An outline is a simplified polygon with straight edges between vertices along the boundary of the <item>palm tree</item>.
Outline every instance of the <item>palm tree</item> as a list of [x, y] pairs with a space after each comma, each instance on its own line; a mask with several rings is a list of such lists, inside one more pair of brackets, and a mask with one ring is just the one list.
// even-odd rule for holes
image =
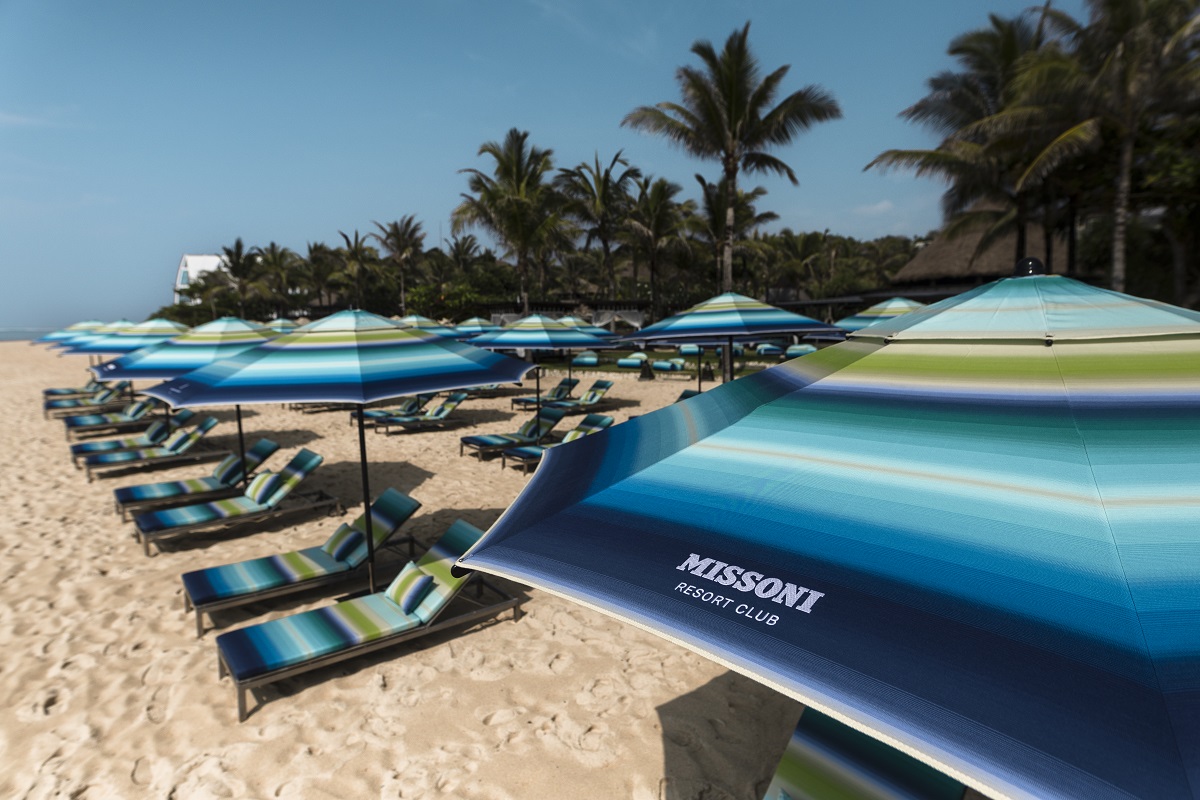
[[1186, 100], [1195, 100], [1200, 66], [1197, 59], [1200, 18], [1195, 0], [1087, 0], [1090, 20], [1085, 27], [1063, 12], [1048, 9], [1045, 16], [1075, 47], [1073, 52], [1058, 50], [1030, 65], [1023, 77], [1023, 88], [1037, 102], [1047, 105], [1068, 103], [1084, 110], [1083, 118], [1074, 118], [1062, 133], [1042, 151], [1025, 176], [1027, 180], [1041, 178], [1089, 144], [1097, 144], [1110, 137], [1117, 149], [1116, 185], [1113, 200], [1112, 288], [1123, 292], [1126, 280], [1126, 239], [1131, 206], [1135, 146], [1151, 119], [1177, 111]]
[[[701, 187], [702, 195], [700, 212], [692, 217], [693, 233], [702, 241], [707, 243], [711, 252], [717, 255], [719, 261], [722, 249], [727, 254], [733, 254], [749, 234], [759, 227], [779, 219], [775, 212], [758, 212], [755, 203], [768, 192], [764, 187], [756, 187], [748, 192], [738, 189], [732, 200], [725, 182], [711, 183], [698, 174], [694, 176]], [[730, 282], [724, 291], [732, 291], [734, 286]], [[731, 229], [728, 224], [730, 219], [734, 221]]]
[[333, 304], [333, 291], [338, 283], [337, 274], [341, 266], [339, 257], [337, 252], [324, 243], [311, 243], [307, 243], [307, 256], [302, 260], [301, 269], [304, 284], [308, 295], [317, 299], [324, 308], [329, 309]]
[[282, 317], [291, 301], [291, 292], [295, 285], [300, 261], [296, 253], [272, 241], [266, 248], [254, 248], [254, 254], [258, 260], [266, 295], [276, 303], [275, 316]]
[[604, 270], [608, 278], [610, 299], [615, 300], [617, 296], [617, 280], [612, 255], [612, 248], [621, 222], [625, 217], [631, 204], [629, 186], [641, 177], [641, 172], [622, 157], [622, 151], [618, 151], [608, 165], [602, 169], [597, 152], [593, 164], [582, 163], [570, 170], [561, 169], [555, 183], [568, 200], [566, 211], [580, 223], [586, 237], [585, 250], [596, 240], [600, 243]]
[[494, 162], [491, 175], [474, 168], [459, 170], [468, 175], [469, 194], [462, 194], [462, 202], [452, 211], [452, 231], [455, 235], [468, 226], [477, 226], [489, 231], [502, 242], [515, 262], [523, 313], [529, 314], [529, 298], [527, 288], [527, 272], [539, 249], [552, 239], [552, 234], [562, 222], [560, 199], [545, 178], [553, 168], [553, 151], [528, 144], [529, 132], [511, 128], [502, 142], [489, 141], [482, 144], [477, 154], [490, 156]]
[[248, 252], [239, 236], [232, 247], [222, 247], [223, 261], [221, 268], [225, 281], [237, 302], [240, 317], [245, 317], [245, 305], [248, 300], [265, 294], [267, 290], [262, 278], [262, 273], [259, 256], [252, 250]]
[[723, 183], [729, 187], [722, 264], [722, 280], [724, 291], [732, 290], [733, 208], [739, 170], [749, 173], [767, 172], [781, 175], [798, 185], [794, 171], [783, 161], [765, 152], [770, 148], [787, 145], [798, 134], [823, 121], [840, 118], [842, 112], [831, 94], [814, 84], [793, 93], [771, 107], [790, 66], [786, 65], [760, 79], [759, 66], [748, 45], [749, 23], [729, 36], [720, 55], [708, 41], [696, 41], [690, 51], [703, 61], [703, 69], [683, 66], [675, 73], [682, 95], [680, 103], [666, 102], [634, 109], [621, 124], [661, 135], [696, 157], [720, 161], [723, 173]]
[[660, 256], [676, 241], [683, 227], [684, 214], [681, 206], [673, 199], [682, 190], [680, 186], [663, 178], [653, 179], [650, 175], [637, 181], [638, 197], [626, 222], [627, 234], [636, 252], [646, 257], [649, 271], [652, 321], [657, 320], [660, 312], [657, 282], [657, 278]]
[[1043, 29], [1025, 17], [1009, 19], [989, 15], [989, 26], [955, 37], [947, 51], [963, 66], [962, 72], [941, 72], [928, 81], [929, 94], [902, 112], [901, 116], [945, 137], [934, 150], [888, 150], [878, 156], [864, 168], [912, 168], [918, 176], [939, 176], [950, 184], [941, 201], [947, 224], [943, 234], [952, 237], [972, 229], [984, 228], [977, 255], [1007, 231], [1016, 230], [1015, 258], [1026, 255], [1026, 224], [1030, 214], [1030, 196], [1019, 180], [1038, 150], [1030, 140], [1027, 126], [1020, 132], [994, 124], [1014, 103], [1015, 85], [1022, 63], [1043, 44]]
[[371, 234], [380, 244], [388, 255], [388, 260], [393, 266], [399, 281], [400, 295], [400, 316], [407, 316], [406, 295], [406, 276], [411, 269], [418, 265], [422, 257], [425, 236], [420, 222], [412, 215], [406, 215], [399, 220], [392, 222], [385, 226], [377, 222], [373, 222], [379, 230], [379, 234]]
[[340, 250], [341, 266], [338, 276], [354, 289], [356, 308], [363, 308], [364, 287], [367, 281], [378, 270], [379, 260], [377, 251], [367, 244], [367, 237], [362, 237], [356, 229], [352, 239], [343, 232], [338, 231], [345, 243], [345, 247]]

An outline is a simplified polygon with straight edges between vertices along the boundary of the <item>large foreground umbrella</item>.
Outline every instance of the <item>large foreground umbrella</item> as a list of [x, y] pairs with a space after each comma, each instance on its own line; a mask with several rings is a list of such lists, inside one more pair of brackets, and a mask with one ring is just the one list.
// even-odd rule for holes
[[524, 492], [462, 563], [568, 597], [676, 641], [876, 737], [995, 797], [1191, 799], [1200, 796], [1200, 314], [1047, 275], [1003, 280], [864, 330], [852, 339], [548, 452]]
[[151, 319], [78, 344], [72, 344], [69, 352], [76, 354], [126, 354], [177, 337], [189, 330], [187, 326], [167, 319]]
[[[535, 314], [520, 319], [502, 329], [485, 333], [472, 338], [469, 342], [476, 346], [491, 349], [570, 350], [605, 349], [614, 347], [611, 340], [600, 338], [542, 315]], [[535, 373], [535, 389], [538, 400], [536, 407], [540, 414], [540, 367]], [[572, 361], [568, 358], [568, 377], [571, 373]]]
[[[113, 360], [91, 367], [93, 372], [99, 380], [170, 379], [257, 346], [269, 340], [276, 335], [273, 331], [235, 317], [224, 317], [205, 324], [179, 336], [132, 352]], [[246, 454], [240, 404], [235, 406], [240, 456], [244, 462]], [[249, 481], [249, 472], [243, 469], [243, 482]]]
[[[369, 511], [370, 495], [362, 405], [391, 397], [469, 387], [492, 382], [518, 381], [534, 365], [417, 330], [402, 328], [388, 319], [362, 311], [342, 311], [260, 345], [145, 391], [175, 406], [194, 406], [260, 403], [345, 403], [358, 405], [358, 425], [364, 509]], [[370, 583], [374, 592], [374, 543], [370, 513], [366, 515]]]
[[726, 382], [733, 380], [732, 344], [736, 340], [745, 340], [770, 334], [825, 331], [833, 328], [814, 319], [793, 313], [736, 293], [729, 292], [709, 299], [679, 314], [660, 321], [623, 338], [628, 341], [670, 341], [702, 344], [713, 342], [724, 343], [723, 377]]
[[924, 304], [901, 297], [894, 297], [871, 306], [856, 314], [839, 320], [833, 324], [845, 331], [857, 331], [869, 325], [899, 316], [924, 307]]

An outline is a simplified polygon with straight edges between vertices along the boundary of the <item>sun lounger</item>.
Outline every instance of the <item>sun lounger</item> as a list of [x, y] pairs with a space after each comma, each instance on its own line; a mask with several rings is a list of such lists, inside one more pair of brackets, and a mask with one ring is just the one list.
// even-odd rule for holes
[[816, 352], [817, 348], [813, 345], [809, 344], [795, 344], [787, 347], [785, 354], [786, 358], [794, 358], [810, 354]]
[[472, 398], [489, 398], [504, 395], [514, 391], [519, 391], [521, 387], [511, 384], [489, 384], [469, 388], [465, 390]]
[[[239, 485], [245, 479], [241, 458], [236, 454], [231, 454], [217, 464], [210, 476], [192, 479], [144, 484], [116, 488], [113, 493], [115, 509], [124, 522], [127, 514], [154, 508], [216, 500], [242, 493], [243, 487]], [[263, 437], [246, 452], [246, 466], [251, 474], [268, 458], [279, 449], [279, 444]]]
[[811, 708], [805, 708], [763, 797], [767, 800], [786, 798], [906, 798], [913, 800], [961, 800], [968, 789], [965, 785], [914, 758]]
[[124, 450], [113, 452], [98, 452], [82, 456], [82, 466], [90, 483], [98, 475], [131, 468], [172, 466], [184, 463], [217, 460], [228, 455], [228, 450], [206, 449], [198, 445], [204, 437], [218, 422], [214, 417], [207, 417], [200, 424], [189, 430], [181, 429], [176, 431], [159, 446], [132, 450]]
[[755, 348], [755, 352], [758, 357], [774, 358], [783, 356], [784, 350], [776, 344], [768, 343], [761, 343]]
[[465, 392], [456, 392], [449, 395], [447, 399], [432, 411], [426, 414], [406, 416], [391, 416], [377, 419], [375, 423], [375, 429], [377, 433], [391, 434], [394, 429], [399, 432], [408, 432], [434, 428], [443, 428], [451, 425], [462, 424], [463, 420], [452, 418], [452, 413], [469, 395]]
[[565, 416], [565, 411], [544, 406], [516, 432], [509, 434], [489, 434], [465, 436], [460, 438], [460, 457], [468, 448], [481, 459], [484, 454], [499, 451], [524, 444], [533, 444], [538, 442]]
[[[417, 563], [409, 561], [385, 591], [221, 634], [216, 638], [219, 676], [231, 675], [236, 690], [239, 722], [247, 717], [246, 692], [267, 684], [432, 633], [492, 617], [511, 607], [515, 620], [520, 614], [519, 601], [473, 573], [454, 575], [454, 563], [483, 533], [459, 519]], [[479, 591], [475, 593], [460, 593], [464, 586], [474, 578]], [[453, 603], [471, 605], [453, 614], [443, 614]], [[496, 598], [485, 601], [484, 590]]]
[[597, 380], [579, 400], [565, 400], [548, 403], [545, 407], [553, 408], [561, 410], [568, 414], [586, 413], [589, 411], [598, 409], [611, 402], [611, 398], [607, 398], [607, 392], [613, 387], [613, 382], [608, 380]]
[[[432, 394], [420, 394], [402, 399], [399, 404], [391, 408], [364, 409], [363, 418], [364, 425], [374, 425], [377, 420], [386, 417], [414, 416], [419, 414], [426, 405], [436, 395]], [[354, 409], [349, 415], [351, 425], [356, 424], [359, 414], [358, 409]]]
[[105, 440], [95, 440], [68, 445], [73, 465], [80, 469], [82, 460], [87, 456], [98, 453], [109, 453], [158, 447], [178, 446], [189, 432], [181, 429], [173, 431], [165, 422], [160, 420], [147, 426], [144, 432], [134, 435]]
[[60, 418], [68, 430], [68, 436], [70, 429], [85, 426], [101, 426], [106, 423], [110, 424], [122, 422], [129, 422], [141, 420], [154, 408], [154, 400], [145, 399], [126, 404], [120, 411], [103, 414], [93, 414], [73, 415]]
[[220, 529], [261, 521], [294, 512], [323, 509], [331, 512], [340, 506], [338, 499], [319, 491], [306, 494], [296, 493], [295, 503], [283, 503], [297, 486], [322, 463], [324, 457], [303, 448], [277, 475], [268, 470], [258, 474], [241, 495], [221, 500], [142, 513], [134, 516], [135, 531], [146, 555], [150, 555], [150, 543], [182, 536], [206, 529]]
[[686, 361], [682, 358], [674, 358], [670, 359], [653, 361], [651, 365], [654, 372], [675, 373], [682, 373], [686, 367]]
[[540, 398], [536, 396], [517, 397], [511, 400], [511, 408], [525, 408], [539, 405], [539, 400], [542, 405], [555, 401], [568, 399], [571, 393], [580, 381], [574, 378], [563, 378], [558, 384], [542, 394]]
[[[203, 614], [242, 606], [272, 598], [367, 576], [366, 514], [362, 514], [349, 525], [344, 523], [321, 545], [290, 552], [192, 571], [182, 575], [185, 611], [195, 611], [198, 638], [203, 635]], [[394, 535], [422, 504], [402, 492], [389, 488], [371, 505], [372, 529], [376, 553], [383, 547], [408, 542], [410, 559], [413, 551], [411, 535], [390, 541]]]
[[643, 364], [649, 357], [643, 352], [638, 352], [617, 360], [616, 364], [618, 368], [627, 369], [641, 369]]
[[573, 367], [596, 367], [599, 363], [599, 357], [596, 352], [589, 350], [585, 350], [578, 353], [571, 361]]
[[502, 470], [510, 461], [521, 468], [527, 473], [539, 463], [544, 453], [548, 448], [563, 444], [610, 427], [614, 421], [613, 417], [599, 414], [589, 414], [574, 428], [567, 432], [560, 442], [547, 445], [532, 444], [507, 449], [501, 452], [501, 466]]
[[78, 398], [44, 400], [43, 409], [44, 418], [67, 416], [80, 412], [95, 413], [103, 413], [111, 411], [117, 411], [128, 403], [128, 400], [121, 397], [121, 393], [129, 388], [129, 381], [124, 381], [104, 388], [89, 396]]
[[[66, 436], [68, 441], [85, 436], [92, 437], [120, 433], [129, 433], [141, 429], [147, 429], [154, 424], [163, 422], [163, 418], [146, 414], [130, 420], [114, 421], [116, 414], [94, 414], [92, 415], [78, 415], [64, 418]], [[187, 425], [196, 415], [195, 411], [184, 408], [176, 411], [168, 417], [170, 429], [174, 429]]]
[[96, 380], [92, 380], [82, 387], [71, 387], [49, 388], [43, 390], [43, 396], [45, 400], [54, 399], [65, 399], [84, 396], [91, 395], [105, 388], [105, 384]]

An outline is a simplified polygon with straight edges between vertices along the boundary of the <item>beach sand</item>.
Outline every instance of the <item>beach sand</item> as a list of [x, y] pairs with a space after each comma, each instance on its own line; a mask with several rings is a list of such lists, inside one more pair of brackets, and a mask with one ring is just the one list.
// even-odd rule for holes
[[[247, 442], [268, 435], [283, 446], [267, 466], [278, 469], [303, 445], [326, 457], [309, 482], [343, 499], [349, 508], [342, 517], [292, 518], [234, 533], [216, 534], [147, 558], [112, 509], [113, 487], [206, 474], [211, 463], [98, 479], [91, 484], [70, 463], [61, 422], [41, 419], [41, 389], [85, 383], [85, 360], [21, 342], [0, 342], [0, 382], [10, 400], [0, 418], [0, 546], [4, 556], [0, 616], [0, 697], [6, 710], [0, 722], [0, 797], [27, 798], [484, 798], [494, 800], [533, 798], [760, 799], [800, 712], [799, 704], [671, 643], [562, 599], [510, 584], [525, 596], [524, 617], [436, 635], [258, 689], [248, 721], [239, 724], [230, 679], [218, 680], [213, 626], [198, 640], [192, 615], [184, 613], [179, 576], [184, 571], [317, 544], [361, 511], [357, 436], [345, 412], [308, 414], [274, 405], [244, 408]], [[373, 493], [392, 486], [424, 503], [407, 527], [426, 546], [457, 517], [486, 529], [527, 483], [518, 471], [457, 454], [462, 434], [511, 431], [529, 415], [509, 410], [509, 398], [471, 399], [460, 410], [472, 424], [448, 431], [386, 437], [367, 433]], [[666, 405], [693, 382], [620, 375], [610, 395], [625, 402], [612, 413], [618, 421]], [[217, 615], [221, 631], [329, 603], [337, 589]], [[237, 447], [232, 410], [209, 411], [223, 421], [208, 437], [224, 447]]]

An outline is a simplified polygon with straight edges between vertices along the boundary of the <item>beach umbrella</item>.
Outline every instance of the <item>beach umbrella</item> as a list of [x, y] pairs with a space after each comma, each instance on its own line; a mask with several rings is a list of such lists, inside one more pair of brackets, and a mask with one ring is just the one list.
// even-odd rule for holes
[[925, 304], [900, 297], [895, 297], [876, 304], [854, 315], [841, 319], [834, 323], [839, 328], [845, 331], [857, 331], [866, 326], [910, 312], [925, 307]]
[[560, 323], [576, 329], [581, 330], [599, 338], [616, 338], [618, 335], [613, 332], [595, 325], [588, 323], [580, 318], [571, 315], [567, 315], [556, 320]]
[[[733, 380], [733, 343], [768, 334], [811, 332], [833, 330], [830, 326], [811, 318], [793, 313], [740, 294], [728, 292], [706, 300], [681, 313], [665, 319], [623, 338], [627, 341], [668, 341], [723, 345], [723, 381], [728, 382]], [[701, 353], [698, 357], [697, 371], [699, 379]]]
[[188, 331], [189, 327], [173, 321], [164, 319], [153, 319], [129, 326], [78, 344], [72, 344], [69, 352], [76, 354], [105, 355], [129, 353], [176, 337]]
[[51, 332], [32, 340], [32, 344], [51, 344], [96, 330], [105, 324], [102, 320], [85, 320], [70, 325], [65, 328]]
[[289, 319], [277, 317], [262, 324], [262, 326], [277, 333], [282, 333], [289, 332], [298, 327], [297, 323]]
[[69, 336], [56, 339], [50, 346], [61, 351], [60, 354], [71, 352], [72, 348], [98, 339], [128, 328], [135, 324], [130, 320], [122, 318], [113, 322], [103, 324], [89, 331], [81, 331]]
[[399, 318], [398, 322], [403, 326], [418, 329], [430, 333], [448, 338], [458, 338], [460, 334], [456, 329], [445, 326], [427, 317], [419, 315], [413, 314]]
[[[170, 379], [257, 346], [271, 339], [276, 334], [271, 330], [235, 317], [224, 317], [197, 327], [179, 336], [132, 352], [113, 360], [91, 367], [98, 380]], [[240, 455], [244, 462], [245, 452], [241, 407], [238, 403], [235, 407]], [[248, 471], [243, 470], [243, 483], [249, 480]]]
[[[462, 388], [493, 382], [517, 382], [534, 365], [411, 328], [402, 328], [392, 321], [365, 311], [347, 310], [322, 318], [270, 341], [151, 388], [144, 392], [177, 407], [258, 403], [342, 403], [358, 405], [358, 429], [364, 509], [370, 509], [370, 493], [363, 413], [364, 404], [392, 397]], [[374, 544], [370, 513], [366, 515], [370, 585], [374, 592]]]
[[[597, 337], [543, 315], [535, 314], [519, 319], [502, 329], [481, 334], [472, 338], [469, 343], [487, 349], [577, 350], [605, 349], [614, 347], [613, 340]], [[540, 367], [535, 373], [535, 392], [539, 400], [536, 406], [540, 414]], [[568, 378], [572, 371], [572, 361], [568, 358]]]
[[1002, 280], [860, 331], [848, 340], [548, 452], [525, 490], [461, 564], [559, 594], [680, 643], [840, 720], [996, 798], [1196, 798], [1200, 789], [1200, 313], [1095, 288], [1063, 277], [1036, 275]]
[[500, 330], [501, 326], [494, 324], [488, 320], [478, 317], [473, 317], [456, 324], [454, 327], [457, 332], [457, 338], [464, 339], [468, 339], [479, 334], [496, 330]]

